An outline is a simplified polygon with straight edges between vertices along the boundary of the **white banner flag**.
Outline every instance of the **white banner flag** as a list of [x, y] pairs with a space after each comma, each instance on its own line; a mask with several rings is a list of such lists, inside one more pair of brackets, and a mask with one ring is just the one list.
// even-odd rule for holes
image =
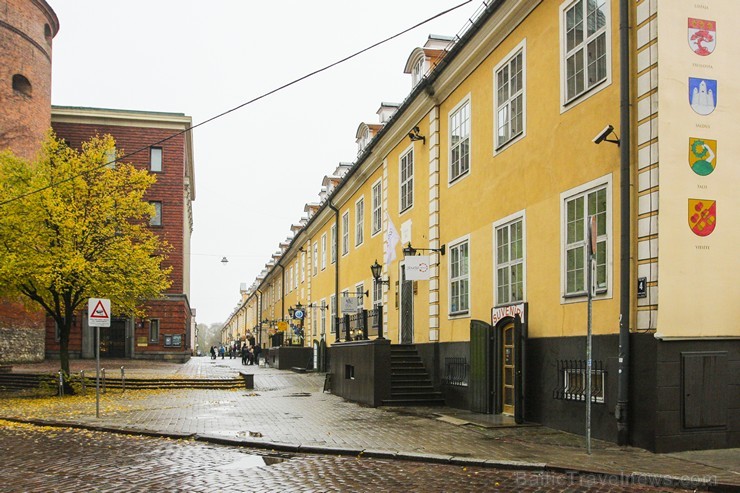
[[410, 281], [429, 280], [430, 274], [430, 260], [429, 256], [405, 256], [405, 279]]
[[391, 219], [387, 216], [388, 225], [385, 237], [384, 246], [384, 258], [386, 266], [392, 262], [392, 261], [396, 259], [396, 254], [395, 250], [398, 243], [400, 239], [398, 232], [395, 227]]

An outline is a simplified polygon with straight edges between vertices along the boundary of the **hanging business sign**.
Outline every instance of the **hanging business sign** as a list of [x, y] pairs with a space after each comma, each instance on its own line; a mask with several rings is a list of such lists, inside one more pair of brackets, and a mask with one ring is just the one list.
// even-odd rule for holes
[[404, 258], [405, 274], [405, 279], [410, 281], [429, 280], [430, 276], [430, 257], [421, 255], [422, 256], [408, 256]]
[[353, 313], [357, 311], [358, 303], [358, 297], [345, 295], [341, 299], [341, 307], [342, 313]]

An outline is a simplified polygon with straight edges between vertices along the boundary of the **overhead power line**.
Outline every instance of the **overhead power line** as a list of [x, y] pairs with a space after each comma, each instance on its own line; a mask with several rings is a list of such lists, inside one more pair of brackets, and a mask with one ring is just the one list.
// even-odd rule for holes
[[427, 23], [451, 12], [473, 1], [467, 0], [457, 5], [432, 16], [412, 26], [343, 58], [311, 72], [242, 103], [212, 117], [150, 144], [112, 160], [104, 163], [92, 169], [55, 182], [0, 202], [0, 207], [20, 199], [27, 197], [72, 180], [92, 171], [106, 167], [135, 155], [148, 149], [168, 141], [178, 136], [209, 123], [276, 93], [354, 58], [364, 53], [390, 41]]

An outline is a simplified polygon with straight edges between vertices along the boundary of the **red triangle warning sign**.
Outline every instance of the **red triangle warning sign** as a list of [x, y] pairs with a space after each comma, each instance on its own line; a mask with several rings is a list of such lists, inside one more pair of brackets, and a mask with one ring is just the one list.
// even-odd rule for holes
[[109, 319], [109, 315], [106, 310], [102, 302], [102, 300], [98, 300], [98, 301], [89, 317], [95, 319]]

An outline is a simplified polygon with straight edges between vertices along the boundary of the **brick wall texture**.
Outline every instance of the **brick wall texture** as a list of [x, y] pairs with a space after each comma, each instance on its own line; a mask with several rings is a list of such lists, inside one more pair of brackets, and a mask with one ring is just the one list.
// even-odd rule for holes
[[[52, 39], [59, 27], [56, 16], [44, 0], [0, 0], [0, 102], [0, 150], [10, 148], [17, 154], [29, 159], [35, 155], [41, 142], [50, 126], [51, 102], [51, 73]], [[13, 89], [13, 78], [15, 74], [22, 75], [31, 83], [30, 96]]]
[[[34, 157], [50, 125], [52, 40], [59, 28], [58, 19], [45, 0], [0, 0], [0, 150], [10, 149], [17, 155], [30, 159]], [[44, 353], [44, 340], [43, 336], [44, 316], [41, 311], [25, 308], [22, 304], [0, 298], [0, 362], [21, 362], [42, 360]], [[25, 92], [14, 90], [12, 78], [16, 75], [24, 76], [30, 84], [30, 90]]]
[[[162, 171], [156, 174], [157, 180], [147, 193], [145, 200], [162, 202], [162, 227], [152, 227], [154, 232], [167, 241], [172, 247], [169, 257], [164, 263], [164, 267], [173, 266], [171, 277], [172, 285], [166, 293], [179, 294], [183, 293], [183, 253], [185, 193], [184, 189], [185, 173], [185, 140], [182, 134], [161, 144], [162, 152]], [[58, 136], [65, 139], [71, 147], [80, 148], [82, 142], [89, 140], [92, 136], [110, 134], [115, 138], [117, 151], [125, 153], [132, 152], [172, 135], [175, 131], [170, 129], [55, 122], [53, 127]], [[122, 160], [139, 168], [149, 169], [150, 154], [148, 149]]]

